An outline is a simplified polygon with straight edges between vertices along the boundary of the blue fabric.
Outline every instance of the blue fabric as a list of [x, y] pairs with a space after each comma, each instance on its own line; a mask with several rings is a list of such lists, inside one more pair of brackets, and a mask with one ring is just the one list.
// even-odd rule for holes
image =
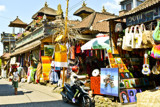
[[60, 67], [55, 67], [55, 70], [60, 70]]
[[56, 72], [52, 69], [50, 76], [50, 82], [53, 83], [57, 83], [59, 79], [57, 72]]

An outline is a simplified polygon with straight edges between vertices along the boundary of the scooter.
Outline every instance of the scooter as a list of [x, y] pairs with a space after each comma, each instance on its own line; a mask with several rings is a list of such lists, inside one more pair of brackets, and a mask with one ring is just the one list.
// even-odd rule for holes
[[[77, 80], [74, 85], [75, 85], [80, 88], [76, 88], [80, 91], [79, 92], [76, 96], [75, 98], [75, 102], [76, 104], [80, 104], [81, 106], [82, 107], [92, 107], [92, 101], [88, 94], [89, 93], [85, 91], [82, 87], [84, 84], [82, 81], [78, 80]], [[69, 85], [70, 84], [65, 83], [63, 89], [62, 93], [61, 91], [62, 98], [65, 103], [72, 102], [72, 99], [75, 94], [75, 90], [77, 90]], [[75, 76], [74, 78], [76, 78]]]

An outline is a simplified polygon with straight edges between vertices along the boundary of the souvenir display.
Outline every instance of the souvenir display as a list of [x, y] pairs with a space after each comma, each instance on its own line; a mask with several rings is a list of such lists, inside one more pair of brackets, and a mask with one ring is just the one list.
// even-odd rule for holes
[[151, 28], [150, 29], [152, 30], [146, 30], [146, 28], [144, 24], [141, 24], [140, 28], [141, 26], [142, 36], [142, 41], [143, 47], [147, 48], [148, 46], [148, 48], [153, 46], [155, 44], [152, 36], [153, 32], [152, 29], [152, 25], [151, 23]]
[[158, 24], [157, 25], [153, 33], [153, 39], [154, 39], [156, 43], [160, 43], [160, 30], [159, 29], [160, 25], [160, 21], [156, 23]]
[[[132, 47], [131, 49], [132, 43], [132, 38], [133, 32], [132, 34], [131, 29], [129, 33], [129, 28], [126, 28], [125, 31], [125, 36], [123, 36], [123, 40], [122, 47], [123, 50], [132, 51]], [[133, 26], [130, 28], [133, 29]]]
[[160, 45], [154, 45], [151, 51], [151, 56], [156, 59], [160, 59]]
[[115, 32], [122, 32], [123, 30], [124, 28], [125, 30], [126, 25], [123, 23], [117, 23], [115, 27]]
[[99, 71], [100, 70], [96, 69], [92, 71], [92, 76], [96, 77], [97, 76], [99, 75]]
[[124, 80], [125, 88], [130, 88], [131, 86], [129, 79], [126, 79]]
[[122, 104], [129, 103], [129, 97], [127, 91], [128, 90], [121, 90], [120, 93], [119, 97]]
[[141, 46], [142, 40], [142, 33], [139, 27], [139, 25], [136, 25], [134, 28], [134, 34], [132, 36], [132, 46], [133, 50], [135, 48], [142, 48], [142, 44]]
[[117, 75], [119, 75], [118, 68], [101, 68], [101, 80], [100, 85], [101, 83], [100, 88], [100, 90], [101, 94], [115, 96], [119, 97], [118, 96], [118, 92], [119, 88], [118, 90], [119, 85], [118, 87], [119, 76]]
[[151, 73], [148, 62], [150, 62], [148, 60], [148, 56], [147, 51], [144, 55], [144, 62], [142, 72], [144, 75], [149, 75]]
[[133, 103], [131, 102], [136, 102], [136, 89], [128, 89], [127, 92], [128, 90], [129, 102]]

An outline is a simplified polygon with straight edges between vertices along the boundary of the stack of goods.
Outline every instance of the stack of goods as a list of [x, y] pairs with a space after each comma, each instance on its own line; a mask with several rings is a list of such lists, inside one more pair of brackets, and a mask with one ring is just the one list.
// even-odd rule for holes
[[153, 92], [147, 91], [140, 93], [139, 93], [135, 96], [137, 96], [137, 107], [159, 107], [160, 103], [160, 90], [158, 90]]

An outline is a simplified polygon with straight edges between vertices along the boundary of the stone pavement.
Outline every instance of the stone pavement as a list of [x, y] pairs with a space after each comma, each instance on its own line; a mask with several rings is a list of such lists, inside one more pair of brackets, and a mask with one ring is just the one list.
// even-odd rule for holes
[[[68, 104], [63, 102], [62, 99], [61, 95], [58, 93], [54, 93], [56, 92], [52, 90], [54, 89], [53, 85], [48, 85], [46, 86], [38, 84], [19, 83], [18, 91], [18, 95], [14, 95], [14, 90], [11, 84], [13, 83], [9, 82], [5, 79], [0, 79], [0, 107], [77, 107], [77, 106], [70, 103]], [[119, 103], [117, 104], [119, 105], [114, 107], [136, 107], [136, 104], [132, 104], [122, 105]], [[111, 107], [113, 106], [109, 105], [105, 107]], [[102, 105], [101, 107], [103, 107]]]
[[0, 79], [0, 107], [75, 107], [77, 106], [70, 103], [68, 104], [63, 102], [60, 94], [58, 93], [54, 93], [52, 92], [53, 88], [51, 87], [41, 85], [37, 84], [19, 83], [18, 91], [18, 95], [14, 95], [14, 90], [11, 84], [13, 84], [4, 79]]

